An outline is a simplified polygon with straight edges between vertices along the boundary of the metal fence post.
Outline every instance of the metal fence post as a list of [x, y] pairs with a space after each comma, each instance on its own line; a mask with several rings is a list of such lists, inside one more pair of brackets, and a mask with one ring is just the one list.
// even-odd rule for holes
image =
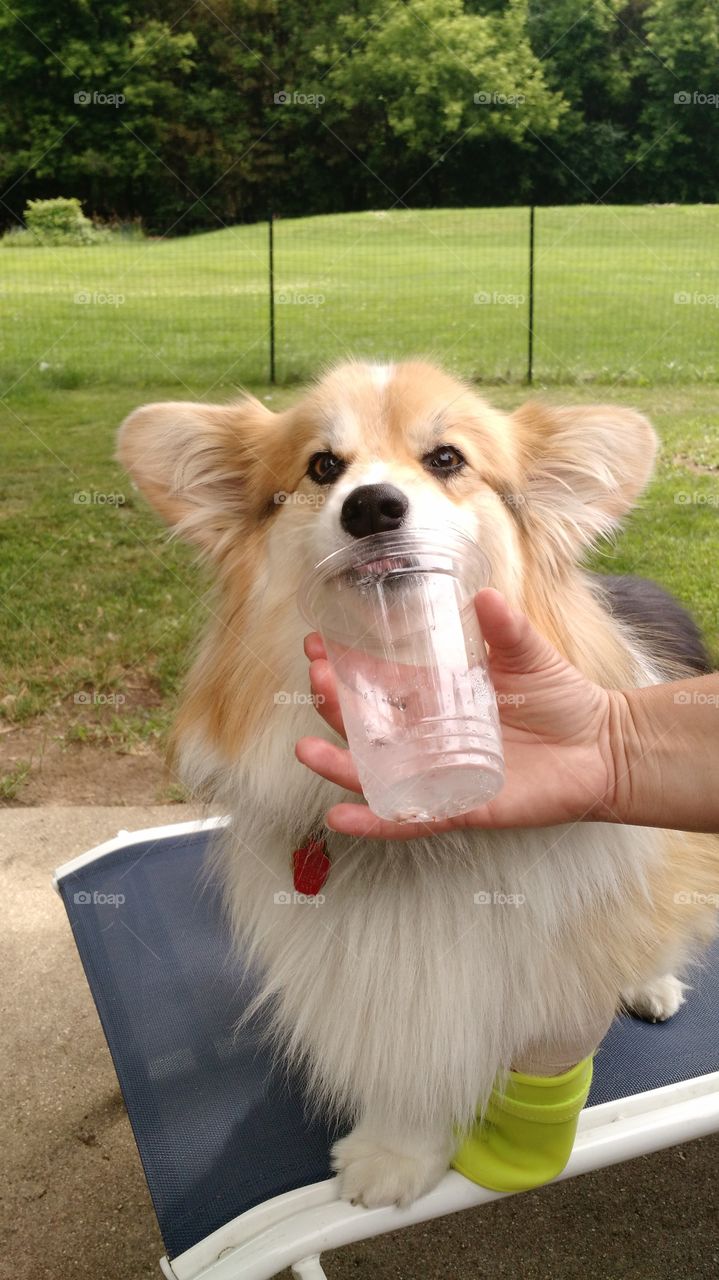
[[532, 385], [533, 377], [534, 318], [534, 262], [535, 240], [535, 206], [531, 204], [530, 209], [529, 236], [529, 297], [528, 320], [528, 348], [527, 381], [528, 385]]
[[271, 211], [268, 217], [269, 278], [269, 338], [270, 342], [269, 357], [269, 376], [270, 384], [274, 385], [276, 380], [275, 355], [275, 302], [274, 279], [274, 234], [273, 230], [274, 218]]

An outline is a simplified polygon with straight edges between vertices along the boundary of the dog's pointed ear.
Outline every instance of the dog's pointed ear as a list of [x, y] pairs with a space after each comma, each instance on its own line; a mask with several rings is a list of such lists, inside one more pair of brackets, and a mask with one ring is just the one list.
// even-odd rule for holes
[[658, 444], [656, 433], [648, 420], [636, 411], [611, 405], [581, 406], [573, 408], [551, 408], [530, 401], [515, 412], [513, 419], [526, 482], [526, 519], [540, 521], [544, 531], [574, 556], [581, 545], [590, 544], [614, 531], [629, 512], [651, 477]]
[[226, 406], [184, 402], [169, 402], [146, 405], [133, 412], [120, 427], [116, 456], [155, 509], [172, 528], [210, 555], [219, 556], [235, 535], [243, 531], [251, 514], [259, 516], [268, 492], [281, 488], [271, 466], [277, 416], [252, 397]]

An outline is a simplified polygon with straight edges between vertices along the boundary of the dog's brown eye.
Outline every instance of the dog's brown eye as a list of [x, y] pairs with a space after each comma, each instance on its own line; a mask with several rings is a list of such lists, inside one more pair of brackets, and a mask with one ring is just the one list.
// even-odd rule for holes
[[333, 483], [343, 472], [346, 464], [330, 451], [323, 451], [315, 454], [310, 458], [307, 471], [308, 476], [317, 484], [324, 485]]
[[439, 445], [422, 459], [423, 464], [427, 470], [440, 473], [445, 476], [455, 474], [461, 470], [466, 464], [466, 460], [459, 450], [449, 445]]

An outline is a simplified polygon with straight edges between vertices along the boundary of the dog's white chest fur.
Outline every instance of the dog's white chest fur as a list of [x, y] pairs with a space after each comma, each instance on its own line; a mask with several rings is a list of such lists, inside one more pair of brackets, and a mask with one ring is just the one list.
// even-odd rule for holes
[[282, 780], [275, 775], [269, 794], [256, 768], [269, 764], [259, 742], [250, 762], [233, 770], [221, 797], [234, 811], [231, 826], [220, 835], [214, 856], [241, 947], [262, 973], [262, 994], [279, 1047], [308, 1073], [311, 1101], [352, 1114], [386, 1114], [422, 1128], [440, 1115], [449, 1123], [468, 1122], [488, 1095], [499, 1071], [509, 1068], [527, 1045], [577, 1036], [593, 1002], [616, 1000], [616, 978], [586, 924], [592, 910], [633, 890], [658, 848], [655, 832], [604, 825], [564, 827], [525, 832], [458, 832], [407, 843], [361, 842], [327, 833], [332, 867], [319, 904], [293, 896], [291, 853], [329, 805], [328, 785], [291, 766]]

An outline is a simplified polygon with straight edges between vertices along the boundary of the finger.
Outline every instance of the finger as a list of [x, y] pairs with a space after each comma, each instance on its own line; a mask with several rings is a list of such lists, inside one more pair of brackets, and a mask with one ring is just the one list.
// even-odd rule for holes
[[528, 673], [563, 660], [558, 652], [545, 637], [541, 636], [523, 613], [512, 610], [502, 595], [494, 589], [485, 588], [475, 596], [475, 607], [483, 636], [490, 648], [490, 665], [505, 673]]
[[295, 753], [298, 760], [319, 775], [347, 790], [362, 794], [362, 789], [350, 752], [320, 738], [304, 737], [299, 740], [295, 747]]
[[326, 659], [317, 659], [310, 663], [310, 682], [316, 709], [329, 726], [342, 737], [346, 737], [343, 721], [338, 699], [334, 674]]
[[406, 840], [416, 838], [427, 838], [432, 835], [453, 829], [454, 820], [445, 820], [434, 822], [395, 822], [379, 818], [367, 806], [350, 803], [341, 803], [328, 810], [325, 820], [328, 827], [338, 832], [352, 836], [388, 840]]
[[323, 659], [326, 658], [326, 652], [321, 638], [318, 632], [314, 632], [307, 635], [304, 640], [304, 651], [308, 659], [312, 661], [319, 658]]

